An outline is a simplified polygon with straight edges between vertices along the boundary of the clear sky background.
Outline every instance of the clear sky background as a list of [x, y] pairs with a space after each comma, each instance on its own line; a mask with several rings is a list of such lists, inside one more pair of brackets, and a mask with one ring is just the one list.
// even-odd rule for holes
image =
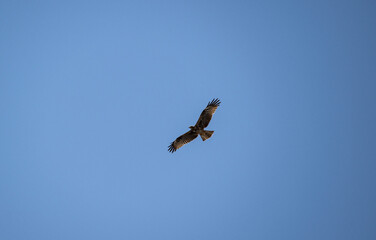
[[[0, 240], [142, 239], [216, 239], [376, 239], [376, 93], [376, 1], [309, 1], [0, 1]], [[210, 140], [204, 142], [199, 138], [172, 154], [167, 151], [167, 145], [194, 124], [208, 102], [214, 98], [220, 98], [222, 102], [207, 129], [216, 131]]]

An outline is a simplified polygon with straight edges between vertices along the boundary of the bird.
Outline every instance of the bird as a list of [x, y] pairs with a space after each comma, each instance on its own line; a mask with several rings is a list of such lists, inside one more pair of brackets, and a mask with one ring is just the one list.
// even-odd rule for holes
[[199, 134], [204, 142], [206, 140], [208, 139], [213, 135], [214, 131], [206, 130], [204, 130], [209, 124], [213, 115], [220, 104], [221, 103], [219, 99], [215, 98], [207, 104], [206, 108], [203, 110], [198, 120], [194, 126], [189, 126], [190, 130], [182, 135], [180, 136], [168, 146], [168, 151], [172, 153], [184, 145], [190, 142], [195, 139]]

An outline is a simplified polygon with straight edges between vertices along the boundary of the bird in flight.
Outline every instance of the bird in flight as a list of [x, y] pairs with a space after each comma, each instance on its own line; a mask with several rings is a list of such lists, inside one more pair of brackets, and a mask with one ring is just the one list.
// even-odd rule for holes
[[203, 141], [204, 141], [210, 138], [214, 132], [215, 131], [204, 130], [208, 125], [214, 113], [220, 104], [220, 100], [217, 98], [209, 102], [207, 106], [202, 112], [195, 126], [190, 126], [190, 131], [189, 131], [184, 134], [180, 136], [168, 146], [168, 151], [172, 153], [184, 145], [190, 142], [195, 139], [198, 135], [200, 135]]

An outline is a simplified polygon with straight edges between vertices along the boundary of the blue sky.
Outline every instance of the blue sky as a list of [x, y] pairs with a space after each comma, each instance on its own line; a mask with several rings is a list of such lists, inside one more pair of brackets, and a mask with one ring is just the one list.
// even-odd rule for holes
[[[348, 1], [0, 1], [0, 8], [0, 239], [190, 239], [375, 239], [376, 205], [375, 171], [376, 123], [376, 54], [375, 1]], [[213, 98], [220, 98], [222, 102], [207, 129], [216, 131], [210, 140], [203, 142], [199, 138], [170, 155], [166, 146], [195, 123], [204, 106]]]

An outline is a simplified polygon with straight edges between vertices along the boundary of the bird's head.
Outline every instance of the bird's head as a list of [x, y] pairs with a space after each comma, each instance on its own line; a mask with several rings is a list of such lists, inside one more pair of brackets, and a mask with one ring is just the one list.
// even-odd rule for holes
[[189, 127], [192, 131], [195, 127], [196, 126], [189, 126]]

